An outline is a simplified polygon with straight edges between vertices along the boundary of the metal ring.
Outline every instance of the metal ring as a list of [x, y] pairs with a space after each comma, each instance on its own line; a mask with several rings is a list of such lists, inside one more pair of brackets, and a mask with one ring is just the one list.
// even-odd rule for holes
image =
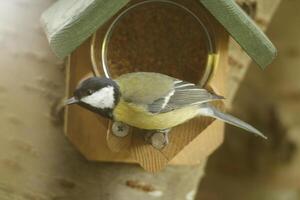
[[[215, 50], [216, 48], [213, 42], [214, 40], [208, 30], [204, 24], [197, 15], [190, 10], [186, 7], [180, 4], [170, 0], [147, 0], [142, 2], [136, 3], [127, 8], [120, 13], [113, 21], [108, 28], [104, 37], [101, 50], [102, 66], [105, 77], [109, 78], [111, 77], [107, 61], [107, 54], [108, 44], [110, 40], [113, 31], [115, 27], [118, 23], [121, 18], [127, 14], [131, 10], [136, 7], [150, 3], [163, 3], [170, 4], [177, 7], [182, 9], [191, 15], [201, 26], [205, 33], [207, 40], [206, 40], [208, 48], [208, 55], [206, 67], [202, 78], [199, 83], [200, 86], [204, 86], [208, 83], [214, 72], [217, 65], [218, 60], [218, 56]], [[93, 72], [96, 77], [102, 75], [99, 73], [98, 66], [95, 56], [95, 54], [96, 32], [93, 36], [91, 44], [91, 54], [92, 66]]]

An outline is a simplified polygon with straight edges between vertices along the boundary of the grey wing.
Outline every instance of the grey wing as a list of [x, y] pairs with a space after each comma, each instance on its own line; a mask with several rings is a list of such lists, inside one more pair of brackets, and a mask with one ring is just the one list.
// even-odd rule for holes
[[169, 91], [166, 95], [156, 100], [151, 104], [148, 105], [148, 108], [149, 112], [154, 113], [162, 113], [171, 111], [177, 109], [182, 108], [187, 106], [196, 105], [216, 100], [224, 99], [223, 97], [209, 92], [205, 89], [200, 88], [198, 87], [194, 84], [179, 80], [175, 79], [173, 83], [173, 89]]

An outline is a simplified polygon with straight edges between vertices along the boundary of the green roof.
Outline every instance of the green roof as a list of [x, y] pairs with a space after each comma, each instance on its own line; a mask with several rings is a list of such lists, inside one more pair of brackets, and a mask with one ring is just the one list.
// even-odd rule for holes
[[[51, 47], [57, 56], [61, 58], [65, 57], [77, 48], [101, 26], [114, 15], [130, 1], [128, 0], [59, 0], [44, 12], [41, 18], [42, 23]], [[276, 57], [277, 51], [273, 44], [248, 15], [232, 0], [199, 0], [208, 10], [223, 26], [228, 32], [239, 44], [252, 59], [263, 69], [272, 62], [275, 57]]]

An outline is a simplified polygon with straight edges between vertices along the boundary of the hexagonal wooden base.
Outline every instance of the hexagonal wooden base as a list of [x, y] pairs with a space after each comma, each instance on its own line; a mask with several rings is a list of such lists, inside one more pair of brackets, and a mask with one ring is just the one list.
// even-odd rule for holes
[[[146, 170], [154, 172], [163, 169], [168, 163], [173, 164], [188, 165], [197, 164], [204, 160], [222, 143], [224, 131], [223, 123], [209, 118], [202, 118], [194, 119], [173, 129], [170, 134], [170, 144], [162, 150], [155, 149], [150, 145], [145, 143], [138, 131], [134, 130], [133, 134], [121, 139], [129, 142], [108, 139], [110, 128], [109, 121], [93, 113], [78, 106], [71, 106], [66, 108], [65, 119], [65, 133], [71, 141], [88, 160], [112, 162], [121, 162], [138, 163]], [[90, 40], [88, 40], [73, 52], [69, 59], [67, 70], [67, 96], [71, 96], [79, 80], [87, 74], [91, 72], [90, 49]], [[213, 20], [216, 37], [216, 43], [219, 50], [219, 65], [213, 78], [210, 85], [215, 92], [226, 97], [226, 80], [228, 68], [227, 61], [227, 53], [228, 35], [220, 25]], [[114, 152], [109, 149], [110, 142], [121, 145], [117, 148], [120, 152]], [[219, 105], [223, 109], [223, 105]]]

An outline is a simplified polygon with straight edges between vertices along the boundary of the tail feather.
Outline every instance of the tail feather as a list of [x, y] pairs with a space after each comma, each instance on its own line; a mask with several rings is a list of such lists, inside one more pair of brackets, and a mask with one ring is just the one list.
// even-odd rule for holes
[[199, 110], [199, 115], [202, 116], [206, 116], [218, 119], [223, 121], [234, 126], [238, 127], [262, 137], [262, 138], [267, 139], [267, 137], [262, 133], [258, 130], [249, 124], [231, 115], [223, 113], [218, 110], [212, 106], [211, 106], [207, 104], [202, 104]]

